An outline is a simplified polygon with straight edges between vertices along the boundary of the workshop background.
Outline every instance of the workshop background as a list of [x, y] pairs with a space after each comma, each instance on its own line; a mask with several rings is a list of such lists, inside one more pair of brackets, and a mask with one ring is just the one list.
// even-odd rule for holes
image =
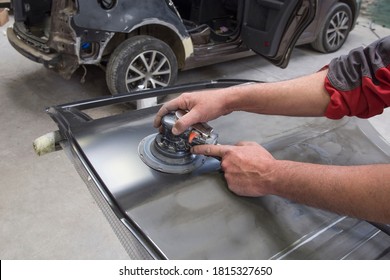
[[[70, 80], [65, 80], [55, 73], [21, 55], [9, 45], [6, 35], [6, 28], [13, 24], [12, 11], [0, 26], [0, 144], [2, 148], [0, 152], [0, 259], [127, 259], [128, 256], [65, 153], [60, 151], [40, 157], [35, 154], [32, 147], [33, 139], [58, 128], [44, 111], [48, 106], [103, 96], [109, 94], [103, 71], [97, 67], [90, 66], [82, 84], [83, 72], [78, 70]], [[205, 80], [233, 78], [251, 79], [269, 82], [289, 79], [317, 71], [335, 57], [346, 53], [353, 48], [367, 45], [380, 37], [390, 35], [389, 6], [386, 0], [365, 0], [357, 25], [342, 48], [335, 53], [327, 54], [318, 53], [307, 47], [299, 47], [294, 50], [289, 66], [283, 70], [256, 56], [179, 73], [178, 84]], [[390, 140], [390, 108], [382, 115], [369, 120], [388, 142]], [[129, 109], [125, 106], [114, 106], [95, 111], [96, 116], [119, 113]]]

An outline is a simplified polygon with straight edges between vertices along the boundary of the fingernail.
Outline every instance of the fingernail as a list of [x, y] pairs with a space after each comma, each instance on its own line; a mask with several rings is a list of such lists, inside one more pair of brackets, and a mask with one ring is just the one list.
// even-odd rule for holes
[[176, 135], [178, 135], [179, 134], [177, 129], [175, 128], [177, 127], [173, 127], [172, 129], [172, 133]]

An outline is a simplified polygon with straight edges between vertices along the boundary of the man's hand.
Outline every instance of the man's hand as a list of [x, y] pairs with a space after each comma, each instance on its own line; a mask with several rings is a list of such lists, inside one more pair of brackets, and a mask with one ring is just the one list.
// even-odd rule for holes
[[197, 145], [192, 148], [192, 152], [195, 154], [202, 154], [208, 156], [221, 157], [221, 167], [224, 173], [229, 189], [238, 195], [255, 197], [270, 194], [272, 194], [272, 188], [275, 182], [274, 171], [273, 167], [277, 162], [269, 152], [255, 142], [239, 142], [235, 146], [221, 145]]
[[156, 116], [154, 122], [154, 127], [158, 128], [161, 124], [162, 117], [170, 112], [180, 109], [188, 112], [176, 122], [172, 130], [173, 134], [177, 135], [182, 133], [190, 126], [197, 123], [210, 121], [217, 118], [222, 115], [225, 115], [231, 112], [226, 108], [225, 103], [226, 96], [225, 91], [227, 90], [210, 90], [193, 93], [184, 93], [178, 97], [166, 103], [161, 107]]
[[243, 111], [262, 114], [275, 115], [298, 116], [323, 116], [331, 99], [324, 87], [324, 81], [327, 74], [327, 70], [323, 70], [311, 75], [288, 81], [284, 81], [275, 83], [255, 83], [247, 85], [236, 86], [220, 89], [207, 90], [190, 93], [185, 93], [163, 105], [155, 117], [154, 124], [156, 128], [160, 127], [162, 117], [171, 112], [180, 109], [189, 112], [178, 120], [174, 126], [172, 132], [177, 135], [182, 133], [190, 126], [196, 123], [203, 122], [207, 122], [235, 111]]

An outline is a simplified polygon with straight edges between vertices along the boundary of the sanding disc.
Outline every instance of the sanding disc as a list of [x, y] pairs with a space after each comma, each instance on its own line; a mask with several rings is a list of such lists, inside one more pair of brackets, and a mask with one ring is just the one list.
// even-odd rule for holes
[[177, 174], [184, 174], [189, 173], [198, 168], [206, 161], [206, 157], [202, 155], [195, 155], [190, 153], [186, 154], [179, 154], [181, 155], [165, 153], [160, 150], [156, 147], [155, 140], [158, 133], [152, 134], [144, 138], [139, 144], [138, 149], [138, 153], [143, 162], [151, 168], [158, 171], [166, 173]]

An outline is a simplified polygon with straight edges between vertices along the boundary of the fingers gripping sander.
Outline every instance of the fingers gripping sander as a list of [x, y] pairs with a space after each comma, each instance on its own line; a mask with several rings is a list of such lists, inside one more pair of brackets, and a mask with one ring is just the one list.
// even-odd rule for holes
[[218, 135], [213, 132], [213, 128], [206, 123], [199, 123], [190, 127], [180, 135], [175, 135], [172, 133], [172, 129], [176, 121], [187, 112], [179, 110], [164, 116], [161, 121], [162, 124], [160, 132], [145, 137], [139, 144], [138, 149], [138, 153], [143, 162], [151, 168], [165, 173], [182, 174], [189, 173], [203, 165], [206, 159], [206, 157], [202, 155], [195, 155], [190, 152], [191, 147], [195, 145], [210, 144], [217, 144]]

